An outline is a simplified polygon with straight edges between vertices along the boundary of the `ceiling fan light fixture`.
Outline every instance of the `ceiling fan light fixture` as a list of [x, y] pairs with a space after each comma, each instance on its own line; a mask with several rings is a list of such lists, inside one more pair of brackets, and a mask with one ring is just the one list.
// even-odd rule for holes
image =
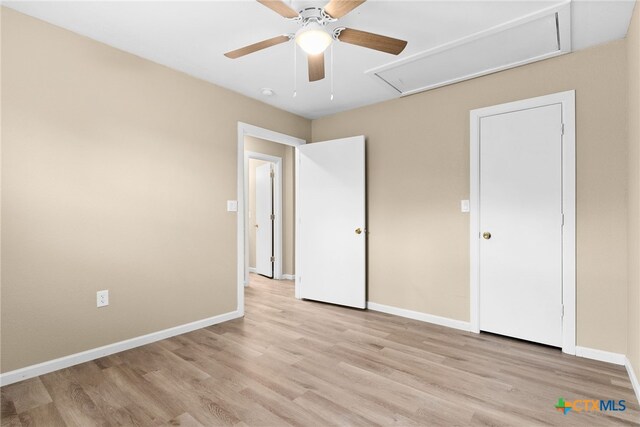
[[332, 36], [324, 30], [322, 26], [315, 22], [311, 22], [299, 30], [298, 31], [295, 36], [295, 41], [307, 54], [314, 55], [324, 52], [333, 40]]

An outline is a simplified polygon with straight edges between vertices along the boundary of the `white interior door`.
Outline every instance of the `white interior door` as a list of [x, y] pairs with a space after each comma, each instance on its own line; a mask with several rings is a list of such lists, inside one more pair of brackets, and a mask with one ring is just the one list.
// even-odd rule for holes
[[256, 168], [255, 184], [256, 198], [255, 212], [256, 216], [256, 273], [269, 277], [273, 277], [273, 264], [272, 260], [273, 252], [273, 197], [272, 172], [272, 163], [267, 163]]
[[485, 117], [480, 120], [480, 294], [480, 329], [491, 332], [560, 347], [562, 342], [562, 105], [557, 104]]
[[298, 224], [297, 231], [298, 235], [296, 251], [297, 269], [301, 298], [360, 308], [365, 308], [366, 291], [365, 172], [365, 151], [364, 136], [353, 137], [310, 144], [298, 147]]

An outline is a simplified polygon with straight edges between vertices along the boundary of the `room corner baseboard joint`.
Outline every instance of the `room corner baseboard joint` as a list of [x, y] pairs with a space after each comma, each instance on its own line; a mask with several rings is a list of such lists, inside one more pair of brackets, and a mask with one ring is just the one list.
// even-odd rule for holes
[[637, 401], [640, 402], [640, 383], [637, 377], [630, 360], [626, 356], [624, 364], [628, 374], [634, 391], [636, 396]]

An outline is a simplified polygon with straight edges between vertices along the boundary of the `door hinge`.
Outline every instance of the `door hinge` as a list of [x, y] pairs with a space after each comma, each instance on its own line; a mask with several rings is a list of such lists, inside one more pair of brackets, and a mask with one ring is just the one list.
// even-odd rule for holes
[[565, 312], [563, 303], [561, 306], [561, 317], [564, 317]]
[[274, 178], [274, 172], [272, 169], [270, 172], [270, 177], [273, 178]]
[[561, 135], [564, 135], [565, 133], [565, 125], [563, 122], [561, 125]]
[[270, 262], [275, 262], [275, 257], [273, 256], [270, 257]]
[[275, 220], [275, 215], [273, 214], [270, 215], [270, 220], [273, 221]]
[[564, 226], [565, 222], [565, 217], [563, 213], [561, 215], [561, 226]]

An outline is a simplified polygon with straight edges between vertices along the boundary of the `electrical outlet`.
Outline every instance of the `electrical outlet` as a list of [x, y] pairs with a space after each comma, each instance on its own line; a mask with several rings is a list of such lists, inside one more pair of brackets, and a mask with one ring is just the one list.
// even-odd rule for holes
[[97, 307], [101, 307], [108, 306], [109, 304], [109, 291], [107, 290], [97, 291]]

